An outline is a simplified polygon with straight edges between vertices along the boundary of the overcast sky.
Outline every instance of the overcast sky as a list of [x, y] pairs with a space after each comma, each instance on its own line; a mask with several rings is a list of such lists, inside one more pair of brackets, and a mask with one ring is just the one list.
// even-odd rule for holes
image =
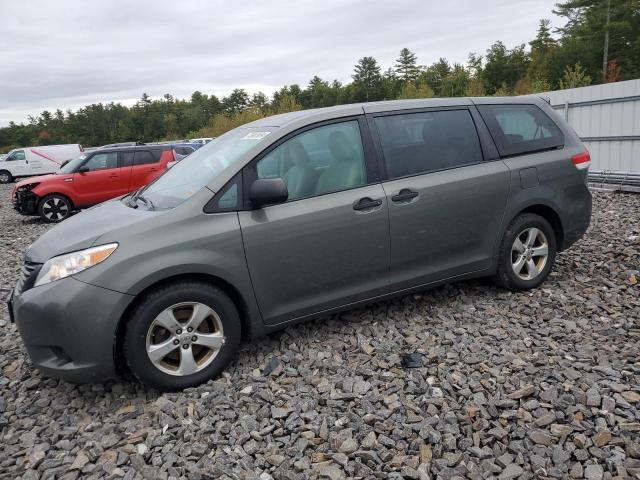
[[315, 73], [326, 80], [349, 81], [355, 62], [363, 56], [374, 56], [385, 69], [392, 65], [401, 48], [407, 47], [417, 54], [420, 64], [429, 64], [441, 57], [464, 63], [470, 51], [483, 53], [493, 41], [500, 39], [509, 47], [529, 41], [534, 37], [540, 18], [550, 18], [554, 27], [560, 24], [551, 12], [556, 0], [273, 0], [269, 1], [145, 0], [0, 0], [0, 127], [11, 121], [21, 122], [45, 109], [75, 109], [90, 103], [115, 101], [130, 105], [144, 92], [155, 98], [169, 92], [179, 98], [188, 97], [195, 90], [222, 96], [237, 87], [270, 94], [284, 84], [298, 83], [303, 87]]

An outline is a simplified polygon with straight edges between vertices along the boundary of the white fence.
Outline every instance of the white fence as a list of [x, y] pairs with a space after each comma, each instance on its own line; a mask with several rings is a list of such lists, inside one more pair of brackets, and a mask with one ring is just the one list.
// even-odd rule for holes
[[581, 138], [589, 150], [592, 158], [591, 171], [596, 172], [617, 172], [623, 175], [640, 175], [640, 79], [633, 80], [586, 87], [547, 92], [540, 95], [548, 97], [553, 108], [567, 120]]

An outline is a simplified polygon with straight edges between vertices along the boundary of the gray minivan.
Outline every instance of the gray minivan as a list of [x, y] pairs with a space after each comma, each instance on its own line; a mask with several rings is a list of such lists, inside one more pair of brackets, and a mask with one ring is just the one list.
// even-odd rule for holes
[[218, 375], [233, 360], [242, 338], [253, 338], [300, 320], [461, 279], [492, 275], [501, 286], [517, 291], [537, 287], [550, 273], [556, 254], [578, 240], [590, 225], [591, 197], [586, 184], [589, 155], [579, 139], [544, 100], [535, 97], [489, 98], [396, 101], [339, 106], [268, 117], [235, 129], [205, 145], [141, 190], [86, 210], [48, 231], [29, 248], [9, 306], [33, 363], [44, 373], [72, 381], [104, 380], [127, 366], [144, 384], [170, 391], [196, 385]]

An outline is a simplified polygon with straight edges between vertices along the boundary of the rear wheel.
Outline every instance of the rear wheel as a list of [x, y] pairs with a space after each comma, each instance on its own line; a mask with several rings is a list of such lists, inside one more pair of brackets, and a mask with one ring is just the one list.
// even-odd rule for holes
[[124, 351], [129, 368], [140, 381], [154, 388], [171, 391], [196, 386], [220, 374], [232, 360], [238, 349], [241, 335], [240, 318], [234, 304], [224, 292], [208, 283], [193, 281], [180, 281], [145, 295], [128, 321], [125, 334]]
[[56, 194], [52, 194], [44, 197], [38, 204], [38, 214], [45, 222], [56, 223], [66, 219], [70, 216], [73, 210], [72, 204], [67, 198], [62, 195]]
[[556, 254], [556, 240], [554, 232], [550, 224], [543, 218], [534, 214], [522, 214], [515, 218], [509, 226], [503, 238], [500, 249], [498, 270], [494, 278], [497, 284], [511, 290], [527, 290], [539, 286], [547, 277], [554, 263]]
[[5, 170], [0, 170], [0, 184], [2, 184], [11, 183], [14, 179], [11, 173]]

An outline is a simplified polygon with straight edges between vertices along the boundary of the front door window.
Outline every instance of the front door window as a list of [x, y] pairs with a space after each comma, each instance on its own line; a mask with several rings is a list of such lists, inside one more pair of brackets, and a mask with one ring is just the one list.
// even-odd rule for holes
[[10, 154], [6, 159], [5, 161], [23, 161], [26, 159], [24, 151], [20, 150], [19, 151], [15, 151]]
[[111, 152], [109, 153], [102, 153], [96, 154], [86, 161], [83, 167], [87, 168], [91, 171], [103, 170], [115, 168], [118, 168], [118, 152]]
[[358, 122], [355, 120], [318, 127], [304, 132], [284, 142], [268, 154], [257, 163], [257, 178], [268, 178], [281, 177], [286, 184], [289, 194], [289, 201], [360, 187], [366, 184], [365, 165], [364, 155]]

